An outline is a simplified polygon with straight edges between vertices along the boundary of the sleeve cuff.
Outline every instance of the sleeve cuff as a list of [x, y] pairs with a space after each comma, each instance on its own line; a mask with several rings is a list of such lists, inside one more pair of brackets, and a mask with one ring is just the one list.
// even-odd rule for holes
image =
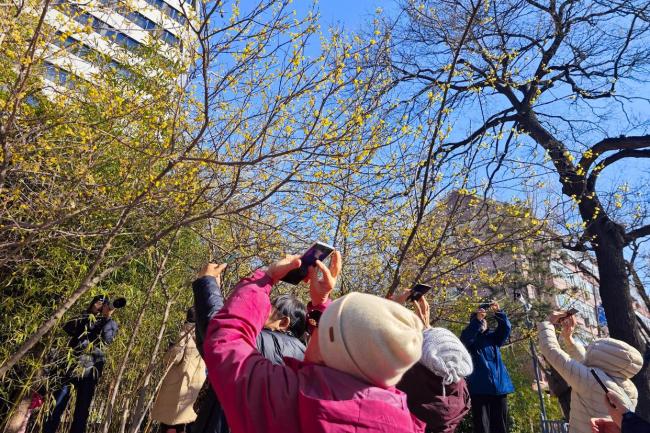
[[307, 332], [311, 335], [313, 335], [316, 328], [309, 319], [309, 314], [314, 311], [318, 311], [322, 314], [326, 309], [332, 302], [329, 298], [326, 301], [315, 306], [310, 301], [307, 306], [307, 314], [308, 318], [307, 323]]
[[307, 312], [312, 312], [310, 311], [317, 310], [323, 312], [324, 312], [327, 307], [332, 303], [332, 300], [328, 298], [326, 301], [315, 306], [313, 305], [311, 301], [308, 303], [307, 308]]

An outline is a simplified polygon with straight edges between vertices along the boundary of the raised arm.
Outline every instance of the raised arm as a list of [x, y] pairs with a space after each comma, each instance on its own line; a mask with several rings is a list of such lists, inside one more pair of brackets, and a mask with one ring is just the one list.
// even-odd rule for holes
[[[222, 309], [213, 317], [208, 326], [203, 349], [209, 377], [212, 386], [221, 402], [232, 431], [242, 432], [265, 431], [273, 430], [274, 421], [297, 418], [295, 405], [286, 402], [297, 402], [298, 382], [296, 373], [288, 367], [274, 365], [256, 350], [256, 337], [268, 317], [271, 308], [269, 294], [273, 283], [290, 270], [300, 266], [300, 260], [295, 256], [279, 262], [267, 271], [259, 270], [238, 284]], [[273, 418], [267, 415], [272, 412]]]
[[205, 336], [209, 322], [214, 316], [224, 305], [223, 297], [220, 286], [220, 276], [226, 266], [225, 264], [218, 265], [214, 264], [208, 264], [201, 271], [198, 278], [192, 283], [194, 299], [196, 327], [195, 328], [197, 347], [203, 357], [203, 347]]
[[583, 345], [576, 341], [573, 337], [573, 333], [577, 324], [577, 321], [575, 315], [571, 315], [560, 321], [562, 327], [561, 334], [564, 341], [566, 349], [571, 358], [580, 362], [585, 362], [586, 351]]
[[87, 313], [85, 313], [81, 316], [68, 321], [63, 325], [63, 329], [69, 336], [78, 338], [86, 329], [86, 327], [89, 323], [89, 318]]
[[480, 333], [481, 327], [481, 322], [474, 316], [470, 321], [468, 325], [462, 332], [460, 338], [464, 345], [468, 348], [474, 345], [476, 339]]
[[495, 317], [497, 321], [497, 327], [491, 334], [494, 344], [500, 347], [506, 342], [510, 335], [512, 326], [505, 312], [499, 311], [495, 311]]
[[555, 333], [555, 327], [548, 321], [538, 323], [539, 341], [540, 351], [551, 365], [564, 379], [568, 384], [579, 392], [602, 392], [587, 367], [580, 362], [572, 359], [560, 346]]

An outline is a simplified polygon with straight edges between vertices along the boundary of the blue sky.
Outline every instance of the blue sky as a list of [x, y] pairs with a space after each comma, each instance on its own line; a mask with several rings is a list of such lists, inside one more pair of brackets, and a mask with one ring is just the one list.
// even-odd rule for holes
[[[318, 6], [321, 14], [321, 22], [324, 26], [340, 24], [349, 29], [355, 28], [361, 25], [368, 17], [373, 15], [376, 7], [389, 8], [394, 7], [394, 1], [364, 0], [321, 0]], [[298, 0], [298, 2], [305, 2], [305, 0]]]
[[[317, 6], [321, 16], [321, 25], [324, 32], [329, 26], [342, 26], [349, 30], [356, 30], [362, 27], [374, 15], [377, 8], [379, 7], [385, 10], [390, 10], [395, 8], [396, 2], [392, 0], [320, 0]], [[311, 0], [295, 0], [292, 6], [299, 12], [304, 11], [311, 5]]]

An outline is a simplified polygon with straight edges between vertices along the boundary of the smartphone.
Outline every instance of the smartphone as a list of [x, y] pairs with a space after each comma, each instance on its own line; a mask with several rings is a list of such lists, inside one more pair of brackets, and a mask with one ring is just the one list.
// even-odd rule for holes
[[419, 300], [422, 296], [432, 289], [432, 287], [428, 285], [422, 284], [415, 284], [411, 290], [411, 294], [408, 296], [407, 300], [412, 301], [414, 302]]
[[592, 374], [597, 382], [606, 394], [609, 390], [608, 389], [599, 377], [594, 369], [592, 369], [594, 368], [590, 369], [591, 374]]
[[301, 266], [298, 268], [291, 271], [281, 279], [281, 280], [290, 284], [296, 285], [298, 284], [307, 277], [309, 267], [314, 266], [317, 260], [324, 261], [334, 251], [334, 247], [321, 242], [315, 242], [301, 257]]
[[222, 259], [218, 262], [229, 264], [231, 264], [236, 259], [238, 258], [238, 254], [236, 253], [231, 253], [227, 255]]
[[558, 323], [560, 323], [560, 324], [566, 319], [578, 313], [580, 311], [576, 310], [578, 309], [572, 308], [565, 313], [566, 314], [559, 319], [558, 318]]

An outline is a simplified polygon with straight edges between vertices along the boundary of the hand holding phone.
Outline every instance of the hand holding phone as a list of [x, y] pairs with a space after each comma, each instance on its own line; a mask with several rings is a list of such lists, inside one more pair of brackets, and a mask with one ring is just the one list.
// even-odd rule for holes
[[407, 298], [408, 301], [416, 302], [417, 301], [428, 292], [430, 291], [432, 287], [430, 285], [420, 284], [419, 283], [414, 285], [410, 292], [411, 292], [409, 296]]
[[578, 313], [578, 310], [574, 308], [571, 308], [558, 318], [558, 323], [560, 323], [560, 324], [565, 320], [570, 317], [573, 316]]
[[335, 251], [331, 254], [329, 265], [325, 265], [321, 260], [317, 261], [315, 266], [308, 268], [308, 273], [310, 300], [313, 306], [319, 305], [326, 302], [330, 294], [335, 288], [338, 276], [342, 268], [342, 260], [340, 252]]
[[309, 268], [315, 265], [317, 260], [324, 261], [334, 251], [334, 247], [321, 242], [316, 242], [300, 257], [301, 263], [300, 267], [291, 271], [284, 276], [281, 280], [290, 284], [297, 285], [307, 277]]

